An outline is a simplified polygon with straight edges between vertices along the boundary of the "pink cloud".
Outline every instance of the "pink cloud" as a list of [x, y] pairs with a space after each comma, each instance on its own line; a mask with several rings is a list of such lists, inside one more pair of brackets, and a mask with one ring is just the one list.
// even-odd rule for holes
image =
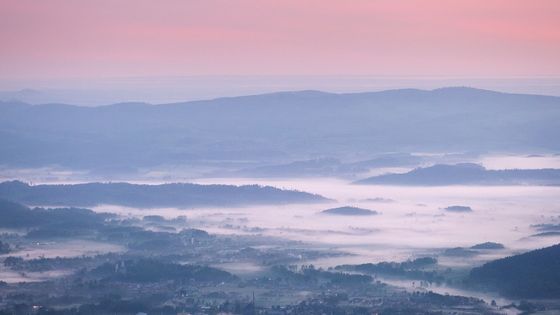
[[560, 75], [560, 2], [553, 0], [530, 1], [510, 0], [460, 0], [456, 1], [412, 0], [299, 1], [221, 0], [190, 1], [108, 0], [84, 1], [59, 0], [43, 1], [21, 0], [0, 0], [0, 76], [6, 78], [15, 77], [108, 76], [131, 75], [256, 74], [353, 74], [519, 76]]

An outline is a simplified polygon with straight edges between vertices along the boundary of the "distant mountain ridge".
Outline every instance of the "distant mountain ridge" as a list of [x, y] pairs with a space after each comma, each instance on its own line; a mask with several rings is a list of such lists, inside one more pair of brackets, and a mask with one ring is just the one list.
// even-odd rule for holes
[[388, 174], [371, 177], [354, 182], [358, 184], [397, 185], [422, 186], [457, 185], [560, 185], [560, 169], [521, 169], [499, 170], [489, 170], [480, 165], [471, 163], [461, 163], [453, 165], [439, 164], [430, 167], [418, 168], [403, 174]]
[[560, 142], [556, 140], [560, 131], [560, 97], [502, 93], [468, 88], [444, 88], [430, 91], [409, 89], [366, 93], [338, 94], [313, 91], [285, 92], [158, 105], [136, 104], [119, 104], [96, 107], [83, 107], [59, 104], [31, 105], [15, 102], [0, 102], [0, 164], [12, 167], [35, 167], [53, 165], [86, 169], [105, 166], [128, 167], [149, 167], [165, 164], [187, 164], [193, 161], [259, 161], [270, 164], [281, 164], [287, 161], [307, 160], [322, 157], [341, 159], [367, 159], [373, 155], [388, 152], [478, 152], [491, 150], [505, 152], [560, 152]]
[[124, 183], [96, 183], [57, 185], [31, 185], [18, 181], [0, 182], [0, 197], [28, 205], [71, 206], [93, 206], [101, 204], [109, 204], [144, 208], [159, 207], [185, 207], [226, 206], [277, 204], [304, 203], [312, 203], [329, 201], [324, 197], [309, 193], [291, 190], [283, 190], [269, 186], [249, 185], [242, 186], [224, 185], [205, 185], [178, 183], [155, 185], [143, 185]]

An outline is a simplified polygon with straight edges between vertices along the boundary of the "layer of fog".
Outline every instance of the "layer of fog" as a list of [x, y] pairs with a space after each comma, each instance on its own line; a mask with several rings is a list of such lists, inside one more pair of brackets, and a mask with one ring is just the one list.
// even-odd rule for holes
[[[333, 179], [265, 180], [227, 178], [223, 179], [201, 179], [198, 183], [223, 183], [240, 185], [254, 182], [280, 187], [318, 193], [337, 200], [330, 204], [191, 209], [137, 209], [112, 206], [99, 206], [95, 210], [115, 212], [125, 215], [141, 216], [151, 214], [163, 215], [170, 218], [185, 214], [190, 226], [221, 234], [251, 234], [273, 236], [310, 243], [322, 248], [335, 248], [355, 255], [312, 262], [318, 266], [328, 267], [341, 264], [388, 261], [402, 261], [414, 256], [439, 255], [444, 248], [465, 247], [488, 241], [503, 243], [508, 249], [501, 251], [492, 251], [470, 258], [440, 256], [440, 262], [445, 265], [460, 266], [493, 259], [509, 254], [554, 244], [560, 240], [554, 237], [539, 238], [528, 236], [537, 233], [531, 228], [532, 224], [558, 222], [560, 218], [560, 187], [513, 186], [509, 187], [480, 187], [476, 186], [424, 187], [372, 186], [352, 185], [342, 180]], [[370, 216], [340, 216], [319, 214], [323, 209], [347, 205], [376, 210], [382, 214]], [[451, 205], [466, 205], [472, 208], [474, 212], [464, 213], [445, 212], [444, 208]]]
[[[237, 168], [230, 164], [209, 166], [201, 162], [200, 165], [164, 165], [147, 169], [140, 169], [136, 172], [125, 174], [95, 174], [90, 171], [62, 168], [54, 165], [37, 168], [13, 168], [0, 165], [0, 181], [19, 180], [35, 184], [71, 184], [95, 181], [105, 182], [109, 181], [114, 182], [118, 181], [142, 184], [158, 184], [174, 182], [189, 182], [203, 178], [212, 178], [219, 174], [233, 171]], [[534, 169], [551, 168], [560, 169], [560, 155], [536, 155], [468, 154], [458, 153], [454, 154], [446, 153], [412, 153], [412, 155], [422, 157], [424, 161], [417, 165], [372, 168], [351, 178], [340, 177], [349, 180], [355, 180], [388, 173], [405, 173], [416, 167], [425, 167], [437, 164], [477, 163], [489, 169], [495, 170], [504, 169]], [[248, 179], [246, 183], [256, 183], [255, 179]], [[314, 177], [310, 175], [306, 177]]]
[[[192, 178], [187, 181], [203, 184], [260, 184], [321, 194], [336, 201], [328, 204], [175, 209], [139, 209], [108, 205], [97, 206], [94, 210], [113, 212], [128, 216], [162, 215], [169, 218], [187, 216], [185, 227], [202, 229], [212, 233], [265, 235], [306, 242], [322, 249], [337, 249], [350, 255], [309, 262], [319, 266], [326, 267], [342, 264], [388, 261], [400, 261], [424, 255], [437, 255], [441, 264], [452, 266], [470, 266], [515, 253], [559, 243], [559, 237], [529, 237], [539, 232], [530, 225], [546, 223], [560, 223], [560, 187], [530, 186], [488, 187], [476, 186], [421, 187], [376, 186], [352, 185], [349, 180], [329, 178], [287, 179], [232, 178]], [[496, 156], [479, 157], [478, 162], [491, 169], [560, 167], [560, 156]], [[506, 246], [506, 250], [488, 251], [468, 258], [443, 256], [442, 251], [447, 248], [466, 247], [488, 241], [502, 243]], [[318, 214], [323, 210], [339, 206], [352, 206], [379, 211], [379, 215], [354, 217], [350, 216], [332, 216]], [[31, 177], [27, 178], [47, 183], [84, 182], [83, 173], [67, 171], [61, 171], [48, 178]], [[64, 252], [64, 244], [60, 244], [60, 250], [46, 247], [38, 255], [72, 256], [85, 254], [71, 250]], [[130, 182], [155, 183], [184, 181], [182, 172], [177, 172], [174, 178], [163, 180], [156, 178], [134, 178]], [[465, 213], [452, 213], [443, 209], [455, 205], [470, 206], [474, 211]], [[35, 172], [28, 170], [19, 174], [32, 176]], [[116, 247], [107, 251], [121, 251]], [[381, 168], [371, 172], [382, 172]]]
[[[84, 256], [92, 256], [109, 253], [123, 252], [125, 250], [122, 246], [99, 242], [83, 240], [74, 240], [52, 241], [37, 241], [22, 249], [6, 254], [0, 255], [0, 260], [9, 256], [16, 257], [20, 257], [24, 259], [28, 259], [77, 257]], [[76, 270], [64, 269], [60, 269], [36, 272], [22, 272], [13, 270], [0, 263], [0, 280], [8, 283], [27, 282], [36, 282], [45, 281], [54, 278], [66, 276], [74, 273]]]
[[498, 155], [488, 155], [480, 158], [478, 162], [487, 168], [496, 170], [503, 169], [536, 169], [553, 168], [557, 169], [560, 168], [560, 155], [532, 155], [522, 156], [512, 155], [508, 156]]

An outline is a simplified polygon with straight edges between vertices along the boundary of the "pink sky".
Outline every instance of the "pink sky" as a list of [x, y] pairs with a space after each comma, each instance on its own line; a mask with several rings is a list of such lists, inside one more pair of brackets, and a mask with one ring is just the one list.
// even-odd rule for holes
[[341, 74], [364, 75], [425, 75], [495, 77], [528, 76], [560, 76], [560, 0], [469, 0], [439, 1], [357, 0], [353, 1], [305, 0], [172, 0], [164, 1], [132, 0], [94, 0], [90, 1], [58, 0], [0, 0], [0, 79], [7, 79], [136, 76], [187, 75], [334, 75]]

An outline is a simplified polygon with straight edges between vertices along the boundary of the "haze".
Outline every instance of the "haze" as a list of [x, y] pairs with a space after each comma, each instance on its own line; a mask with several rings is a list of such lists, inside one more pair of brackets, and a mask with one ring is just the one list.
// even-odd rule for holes
[[560, 2], [552, 0], [301, 1], [213, 0], [199, 1], [107, 0], [0, 0], [0, 315], [161, 314], [204, 314], [283, 315], [362, 314], [547, 315], [560, 313], [560, 14]]

